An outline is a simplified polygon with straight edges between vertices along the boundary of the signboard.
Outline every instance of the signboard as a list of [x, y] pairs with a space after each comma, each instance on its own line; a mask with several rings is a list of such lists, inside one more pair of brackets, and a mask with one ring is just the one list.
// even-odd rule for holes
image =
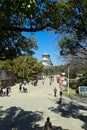
[[79, 86], [79, 95], [86, 96], [87, 96], [87, 86]]

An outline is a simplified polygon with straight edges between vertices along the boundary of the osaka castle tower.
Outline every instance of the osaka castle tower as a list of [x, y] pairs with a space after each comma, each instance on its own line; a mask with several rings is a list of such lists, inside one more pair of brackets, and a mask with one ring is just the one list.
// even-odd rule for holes
[[46, 53], [45, 52], [42, 56], [41, 62], [44, 66], [46, 68], [54, 66], [53, 65], [53, 64], [50, 58], [50, 55]]

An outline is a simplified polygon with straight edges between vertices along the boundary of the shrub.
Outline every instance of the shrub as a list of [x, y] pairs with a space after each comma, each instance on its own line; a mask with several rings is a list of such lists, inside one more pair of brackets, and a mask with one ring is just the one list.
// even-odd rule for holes
[[69, 86], [70, 84], [70, 88], [75, 89], [77, 89], [77, 83], [70, 83]]
[[76, 89], [76, 93], [79, 94], [79, 88], [77, 87]]
[[78, 86], [87, 86], [87, 78], [85, 77], [81, 78], [78, 80]]
[[70, 88], [75, 89], [77, 89], [77, 80], [75, 79], [71, 80], [70, 80], [69, 84]]

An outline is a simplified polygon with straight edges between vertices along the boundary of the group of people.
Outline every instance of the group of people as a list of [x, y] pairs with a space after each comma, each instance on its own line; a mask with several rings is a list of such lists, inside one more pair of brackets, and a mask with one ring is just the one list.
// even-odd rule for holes
[[[23, 81], [22, 83], [22, 80], [19, 84], [19, 90], [20, 92], [24, 92], [27, 93], [28, 91], [27, 87], [28, 87], [30, 81]], [[35, 81], [31, 81], [31, 83], [34, 87], [35, 85], [36, 87], [38, 80], [33, 80]]]
[[[59, 93], [58, 104], [61, 104], [62, 102], [62, 77], [59, 75], [58, 74], [56, 78], [58, 85], [59, 89]], [[52, 123], [50, 121], [50, 117], [47, 117], [47, 119], [44, 126], [44, 130], [56, 130], [56, 127], [52, 126]], [[56, 98], [57, 94], [57, 87], [55, 87], [54, 90], [54, 95]], [[50, 82], [51, 80], [50, 85], [51, 85], [52, 80], [52, 76], [51, 78]], [[60, 127], [60, 129], [61, 129], [61, 128]]]
[[24, 92], [27, 93], [28, 92], [27, 87], [27, 82], [25, 80], [22, 84], [22, 82], [19, 83], [19, 90], [20, 92]]
[[[62, 77], [59, 75], [57, 75], [56, 79], [58, 84], [59, 90], [59, 95], [58, 104], [61, 104], [62, 100]], [[57, 92], [57, 88], [55, 86], [54, 91], [54, 95], [56, 98]]]
[[[62, 102], [62, 91], [60, 89], [59, 93], [58, 104], [61, 104]], [[58, 96], [57, 95], [57, 88], [55, 86], [54, 91], [54, 97]]]
[[[59, 91], [58, 95], [58, 103], [61, 104], [62, 100], [62, 79], [61, 75], [57, 75], [56, 80], [58, 84], [58, 86], [54, 88], [54, 97], [56, 97], [57, 95], [57, 91]], [[50, 86], [54, 80], [54, 76], [52, 75], [49, 76], [50, 82]], [[42, 83], [44, 86], [44, 79], [43, 77]], [[59, 90], [56, 89], [59, 87]]]
[[8, 96], [10, 91], [11, 91], [11, 89], [8, 85], [7, 87], [0, 87], [0, 96]]
[[[61, 104], [62, 102], [62, 77], [59, 75], [58, 74], [56, 78], [59, 88], [59, 95], [58, 104]], [[56, 128], [52, 126], [52, 123], [50, 121], [50, 117], [47, 117], [47, 119], [44, 126], [44, 130], [56, 130]], [[56, 98], [57, 94], [57, 88], [55, 86], [54, 91], [54, 95]]]

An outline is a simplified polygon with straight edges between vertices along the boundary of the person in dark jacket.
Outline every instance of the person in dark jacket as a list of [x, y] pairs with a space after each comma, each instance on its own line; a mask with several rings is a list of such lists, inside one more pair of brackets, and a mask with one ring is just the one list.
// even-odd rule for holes
[[51, 118], [47, 117], [47, 121], [45, 123], [44, 130], [53, 130], [52, 125], [51, 121], [50, 123], [50, 119]]
[[7, 85], [6, 90], [6, 94], [8, 97], [9, 93], [9, 87]]
[[58, 103], [61, 104], [62, 102], [62, 91], [60, 91], [60, 95]]
[[57, 92], [57, 88], [55, 86], [54, 91], [54, 96], [56, 97]]

